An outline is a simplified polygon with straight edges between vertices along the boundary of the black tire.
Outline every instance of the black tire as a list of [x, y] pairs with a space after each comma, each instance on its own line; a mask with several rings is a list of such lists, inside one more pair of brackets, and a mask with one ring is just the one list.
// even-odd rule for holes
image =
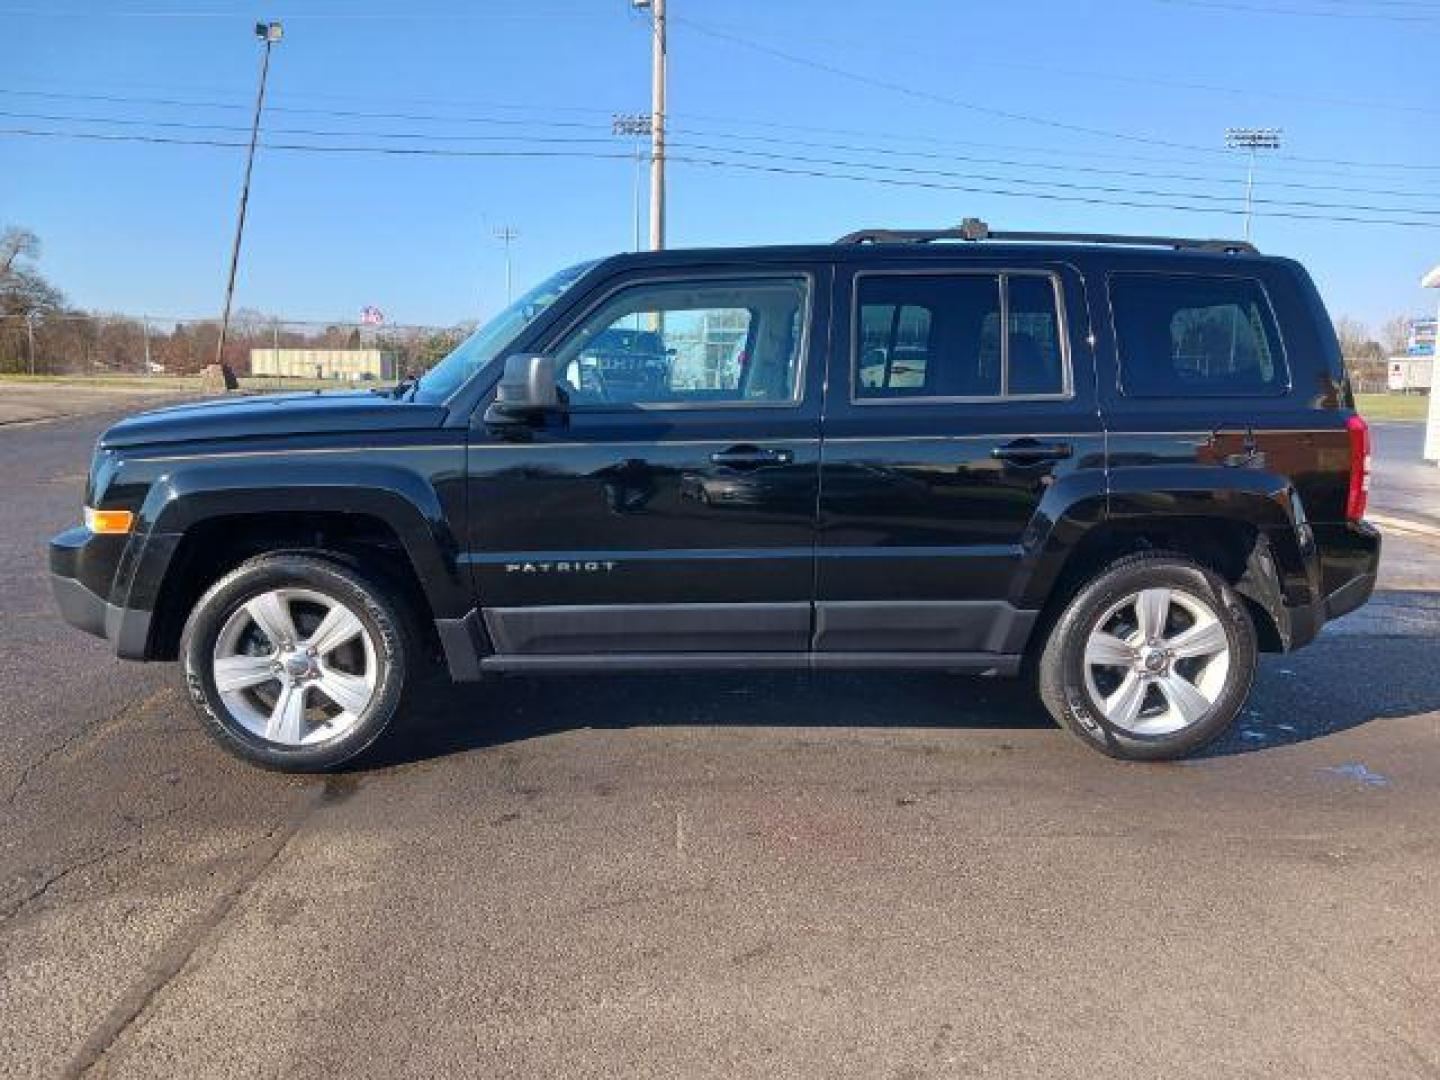
[[[1091, 746], [1113, 757], [1132, 760], [1168, 760], [1194, 753], [1229, 729], [1250, 692], [1258, 660], [1255, 630], [1244, 602], [1221, 577], [1180, 554], [1157, 552], [1129, 556], [1114, 563], [1075, 593], [1057, 620], [1040, 655], [1036, 673], [1040, 698], [1057, 722]], [[1086, 645], [1102, 616], [1134, 594], [1157, 587], [1180, 591], [1209, 605], [1223, 628], [1229, 653], [1229, 665], [1222, 686], [1200, 718], [1177, 731], [1160, 734], [1140, 734], [1112, 724], [1087, 683], [1085, 657]]]
[[[362, 753], [384, 732], [398, 710], [405, 689], [411, 657], [417, 655], [401, 605], [349, 566], [323, 557], [290, 553], [277, 553], [254, 557], [217, 581], [196, 604], [187, 621], [180, 641], [180, 658], [187, 690], [207, 732], [229, 752], [263, 767], [289, 772], [312, 772], [330, 770]], [[251, 600], [274, 589], [302, 589], [341, 604], [359, 620], [374, 647], [375, 683], [369, 701], [350, 726], [334, 736], [296, 746], [272, 741], [253, 731], [227, 706], [215, 683], [214, 661], [216, 643], [230, 617]]]

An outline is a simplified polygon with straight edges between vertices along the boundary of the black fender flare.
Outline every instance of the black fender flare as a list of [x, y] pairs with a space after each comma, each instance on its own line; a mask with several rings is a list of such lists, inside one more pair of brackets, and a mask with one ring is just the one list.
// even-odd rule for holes
[[404, 468], [377, 463], [357, 468], [353, 462], [346, 465], [343, 480], [327, 463], [289, 461], [278, 467], [254, 463], [199, 462], [157, 478], [148, 491], [139, 515], [148, 538], [137, 558], [135, 578], [156, 590], [180, 538], [195, 525], [221, 517], [296, 512], [365, 515], [379, 520], [394, 532], [412, 564], [435, 618], [461, 617], [473, 604], [469, 579], [459, 561], [459, 543], [435, 488], [420, 475]]
[[1147, 524], [1192, 520], [1231, 522], [1252, 528], [1255, 537], [1234, 587], [1272, 618], [1284, 648], [1292, 647], [1294, 612], [1310, 609], [1322, 595], [1319, 564], [1313, 535], [1298, 492], [1286, 478], [1261, 470], [1192, 464], [1173, 468], [1163, 466], [1112, 470], [1104, 481], [1098, 473], [1072, 473], [1050, 486], [1022, 538], [1022, 555], [1010, 598], [1016, 608], [1035, 609], [1046, 605], [1072, 554], [1093, 530], [1104, 527], [1144, 529]]

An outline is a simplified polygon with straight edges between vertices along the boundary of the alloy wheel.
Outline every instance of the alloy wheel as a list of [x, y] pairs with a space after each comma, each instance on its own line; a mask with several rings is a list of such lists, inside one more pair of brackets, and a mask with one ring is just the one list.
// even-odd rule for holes
[[220, 698], [233, 717], [251, 733], [280, 746], [303, 746], [334, 739], [356, 726], [375, 696], [379, 679], [378, 654], [371, 631], [350, 607], [330, 596], [304, 588], [276, 588], [255, 595], [236, 608], [223, 625], [213, 649], [213, 678]]
[[1084, 669], [1086, 687], [1108, 722], [1120, 731], [1142, 736], [1170, 735], [1200, 723], [1223, 692], [1230, 672], [1231, 644], [1224, 624], [1209, 602], [1183, 589], [1156, 586], [1133, 593], [1109, 607], [1093, 625], [1085, 644]]

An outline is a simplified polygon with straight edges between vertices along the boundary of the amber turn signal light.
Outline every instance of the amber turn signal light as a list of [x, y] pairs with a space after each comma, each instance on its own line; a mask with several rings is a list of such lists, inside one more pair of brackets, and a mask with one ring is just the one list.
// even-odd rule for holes
[[87, 507], [84, 510], [84, 525], [94, 534], [128, 534], [134, 525], [134, 515], [132, 511], [95, 509]]

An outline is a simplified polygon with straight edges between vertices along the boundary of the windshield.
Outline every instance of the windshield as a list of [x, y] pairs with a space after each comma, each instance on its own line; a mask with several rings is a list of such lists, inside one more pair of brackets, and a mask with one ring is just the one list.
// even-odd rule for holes
[[558, 272], [518, 298], [477, 330], [420, 378], [414, 392], [415, 400], [437, 403], [446, 399], [476, 372], [496, 358], [526, 326], [558, 300], [596, 261], [575, 265]]

